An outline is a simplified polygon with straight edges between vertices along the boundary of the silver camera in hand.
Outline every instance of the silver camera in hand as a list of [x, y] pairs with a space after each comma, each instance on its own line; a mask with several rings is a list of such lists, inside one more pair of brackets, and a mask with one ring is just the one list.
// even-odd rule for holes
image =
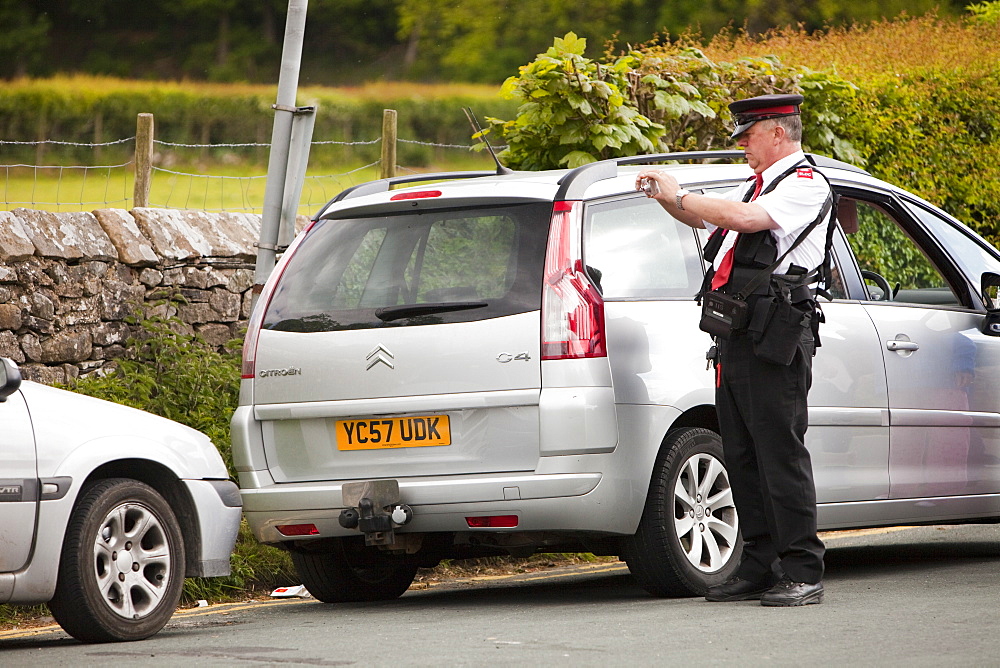
[[657, 182], [653, 179], [649, 177], [643, 177], [640, 182], [640, 188], [648, 197], [652, 197], [659, 193], [659, 187]]

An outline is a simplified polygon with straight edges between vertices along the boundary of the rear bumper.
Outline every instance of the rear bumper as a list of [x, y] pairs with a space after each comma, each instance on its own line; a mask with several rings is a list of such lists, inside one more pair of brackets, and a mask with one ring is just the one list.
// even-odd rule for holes
[[[399, 532], [428, 532], [469, 531], [465, 516], [489, 514], [518, 514], [521, 520], [516, 530], [581, 530], [581, 515], [592, 515], [595, 511], [592, 498], [603, 481], [600, 473], [552, 474], [512, 474], [399, 479], [400, 501], [414, 509], [413, 521]], [[263, 542], [276, 542], [289, 539], [276, 530], [277, 525], [309, 523], [315, 524], [321, 535], [313, 537], [356, 535], [357, 531], [340, 528], [338, 518], [343, 506], [341, 493], [343, 481], [318, 483], [277, 484], [242, 490], [244, 513], [256, 536]], [[584, 523], [604, 527], [607, 520], [600, 516]]]
[[[400, 501], [413, 509], [413, 520], [397, 533], [466, 532], [478, 530], [469, 528], [466, 517], [484, 515], [519, 515], [519, 524], [512, 531], [542, 531], [589, 532], [627, 535], [634, 532], [637, 519], [622, 509], [642, 507], [633, 496], [645, 496], [645, 489], [603, 477], [600, 473], [514, 474], [488, 476], [399, 479]], [[327, 482], [320, 484], [282, 484], [242, 490], [245, 517], [258, 540], [270, 543], [290, 540], [275, 528], [280, 525], [312, 523], [320, 533], [309, 538], [357, 535], [357, 531], [342, 528], [337, 520], [343, 507], [341, 495], [342, 482]]]
[[[556, 454], [537, 458], [534, 470], [477, 474], [414, 476], [388, 476], [399, 482], [400, 502], [413, 508], [413, 520], [395, 531], [399, 533], [528, 531], [622, 535], [634, 534], [645, 503], [652, 468], [663, 434], [679, 413], [674, 408], [650, 406], [618, 406], [618, 446], [607, 452]], [[280, 534], [277, 525], [314, 524], [319, 533], [308, 538], [358, 535], [357, 530], [341, 528], [338, 519], [343, 506], [342, 485], [360, 478], [287, 483], [276, 483], [269, 473], [259, 422], [253, 418], [251, 406], [240, 406], [232, 421], [234, 462], [239, 473], [244, 515], [257, 538], [265, 544], [301, 539]], [[518, 527], [509, 529], [470, 529], [465, 518], [471, 515], [518, 515]]]

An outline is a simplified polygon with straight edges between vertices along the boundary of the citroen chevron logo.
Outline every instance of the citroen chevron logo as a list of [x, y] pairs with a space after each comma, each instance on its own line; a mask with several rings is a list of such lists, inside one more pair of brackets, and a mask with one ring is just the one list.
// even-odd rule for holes
[[366, 359], [369, 363], [365, 370], [371, 370], [375, 365], [380, 363], [385, 365], [390, 369], [394, 369], [394, 365], [392, 361], [394, 359], [394, 355], [387, 349], [383, 346], [379, 345], [366, 356]]

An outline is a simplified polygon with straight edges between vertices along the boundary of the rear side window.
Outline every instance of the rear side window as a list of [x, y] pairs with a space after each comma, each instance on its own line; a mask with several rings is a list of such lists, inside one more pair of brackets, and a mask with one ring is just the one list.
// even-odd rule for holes
[[598, 276], [604, 299], [692, 299], [700, 288], [704, 272], [696, 236], [692, 229], [667, 215], [659, 204], [646, 198], [632, 198], [596, 204], [588, 208], [585, 229], [585, 260], [592, 277]]
[[414, 212], [365, 218], [322, 220], [311, 229], [286, 267], [264, 317], [264, 328], [306, 332], [468, 322], [540, 309], [541, 278], [551, 203], [538, 203], [498, 207]]

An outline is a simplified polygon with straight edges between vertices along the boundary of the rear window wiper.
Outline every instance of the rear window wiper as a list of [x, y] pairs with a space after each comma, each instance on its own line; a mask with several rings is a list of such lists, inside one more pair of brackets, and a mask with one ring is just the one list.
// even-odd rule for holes
[[417, 316], [440, 313], [475, 309], [487, 307], [489, 303], [481, 301], [430, 303], [402, 305], [377, 308], [375, 312], [376, 317], [385, 322]]

